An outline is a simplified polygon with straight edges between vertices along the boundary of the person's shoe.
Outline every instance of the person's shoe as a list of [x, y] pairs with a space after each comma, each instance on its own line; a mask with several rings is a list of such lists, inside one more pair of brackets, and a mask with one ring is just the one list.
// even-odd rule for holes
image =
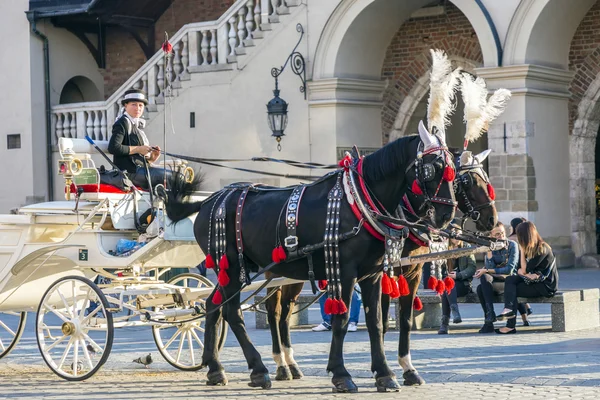
[[478, 332], [481, 333], [485, 334], [486, 333], [493, 333], [494, 331], [494, 327], [493, 323], [490, 323], [486, 322]]
[[354, 322], [349, 322], [347, 331], [350, 332], [356, 332], [357, 330], [357, 324]]
[[329, 331], [331, 330], [331, 325], [325, 322], [322, 322], [321, 324], [312, 328], [312, 331], [316, 332]]
[[450, 307], [453, 318], [453, 322], [454, 324], [458, 324], [462, 322], [462, 319], [457, 304], [452, 304]]
[[500, 328], [493, 330], [498, 334], [516, 334], [517, 332], [515, 328], [512, 329], [508, 331], [501, 331]]
[[497, 317], [496, 317], [498, 321], [503, 321], [507, 319], [511, 319], [516, 317], [515, 313], [512, 311], [508, 311], [508, 312], [497, 315]]
[[442, 316], [441, 321], [440, 327], [438, 331], [438, 334], [448, 334], [449, 324], [449, 317], [447, 316]]
[[523, 326], [530, 326], [530, 322], [528, 320], [524, 320], [526, 321], [523, 321]]

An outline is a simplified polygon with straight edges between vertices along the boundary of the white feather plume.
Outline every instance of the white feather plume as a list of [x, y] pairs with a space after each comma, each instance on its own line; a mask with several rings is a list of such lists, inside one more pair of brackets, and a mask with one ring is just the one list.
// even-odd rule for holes
[[469, 142], [473, 142], [480, 138], [484, 132], [488, 129], [489, 124], [503, 112], [511, 96], [511, 92], [506, 89], [497, 89], [488, 101], [487, 96], [488, 91], [484, 80], [479, 77], [475, 78], [469, 74], [462, 74], [461, 78], [461, 89], [463, 100], [465, 105], [464, 112], [464, 121], [466, 124], [465, 143]]
[[455, 92], [460, 76], [460, 67], [453, 71], [450, 61], [443, 50], [432, 50], [432, 68], [430, 76], [430, 94], [428, 104], [428, 130], [433, 133], [433, 127], [435, 126], [445, 142], [445, 129], [450, 123], [450, 115], [455, 111]]

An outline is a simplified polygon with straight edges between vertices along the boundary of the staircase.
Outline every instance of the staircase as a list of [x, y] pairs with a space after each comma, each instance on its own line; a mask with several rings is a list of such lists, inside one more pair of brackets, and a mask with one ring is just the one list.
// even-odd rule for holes
[[57, 144], [60, 137], [83, 138], [87, 135], [96, 140], [109, 140], [111, 126], [119, 112], [120, 102], [126, 90], [133, 89], [141, 89], [147, 93], [149, 102], [145, 117], [151, 122], [155, 115], [163, 109], [166, 97], [170, 96], [177, 97], [183, 87], [182, 82], [191, 80], [193, 74], [217, 73], [221, 71], [237, 70], [239, 62], [254, 52], [262, 39], [272, 33], [273, 25], [282, 22], [286, 15], [291, 14], [291, 9], [300, 5], [302, 0], [238, 0], [216, 21], [186, 24], [169, 40], [173, 46], [173, 54], [165, 59], [164, 53], [161, 49], [105, 101], [57, 105], [52, 107], [53, 121], [53, 144]]

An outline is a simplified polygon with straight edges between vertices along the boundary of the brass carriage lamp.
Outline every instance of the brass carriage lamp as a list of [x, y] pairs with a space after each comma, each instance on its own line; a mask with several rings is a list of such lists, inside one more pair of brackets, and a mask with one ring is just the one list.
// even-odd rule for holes
[[277, 87], [277, 80], [276, 83], [276, 88], [273, 92], [275, 97], [268, 102], [267, 109], [269, 128], [273, 131], [272, 136], [276, 138], [278, 151], [281, 151], [281, 139], [287, 126], [288, 120], [287, 112], [288, 104], [286, 101], [279, 97], [280, 90]]

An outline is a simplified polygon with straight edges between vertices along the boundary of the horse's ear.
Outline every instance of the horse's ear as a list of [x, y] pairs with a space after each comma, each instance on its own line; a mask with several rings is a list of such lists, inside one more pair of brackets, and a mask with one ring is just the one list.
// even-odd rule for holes
[[423, 123], [423, 121], [420, 121], [418, 127], [419, 134], [422, 141], [424, 145], [424, 149], [426, 150], [433, 147], [437, 147], [441, 145], [438, 139], [435, 135], [430, 134], [427, 129]]
[[486, 159], [491, 152], [492, 150], [490, 149], [488, 149], [484, 151], [475, 156], [476, 161], [480, 164]]
[[463, 166], [468, 166], [473, 164], [474, 163], [474, 159], [471, 151], [463, 151], [460, 157], [460, 165]]

